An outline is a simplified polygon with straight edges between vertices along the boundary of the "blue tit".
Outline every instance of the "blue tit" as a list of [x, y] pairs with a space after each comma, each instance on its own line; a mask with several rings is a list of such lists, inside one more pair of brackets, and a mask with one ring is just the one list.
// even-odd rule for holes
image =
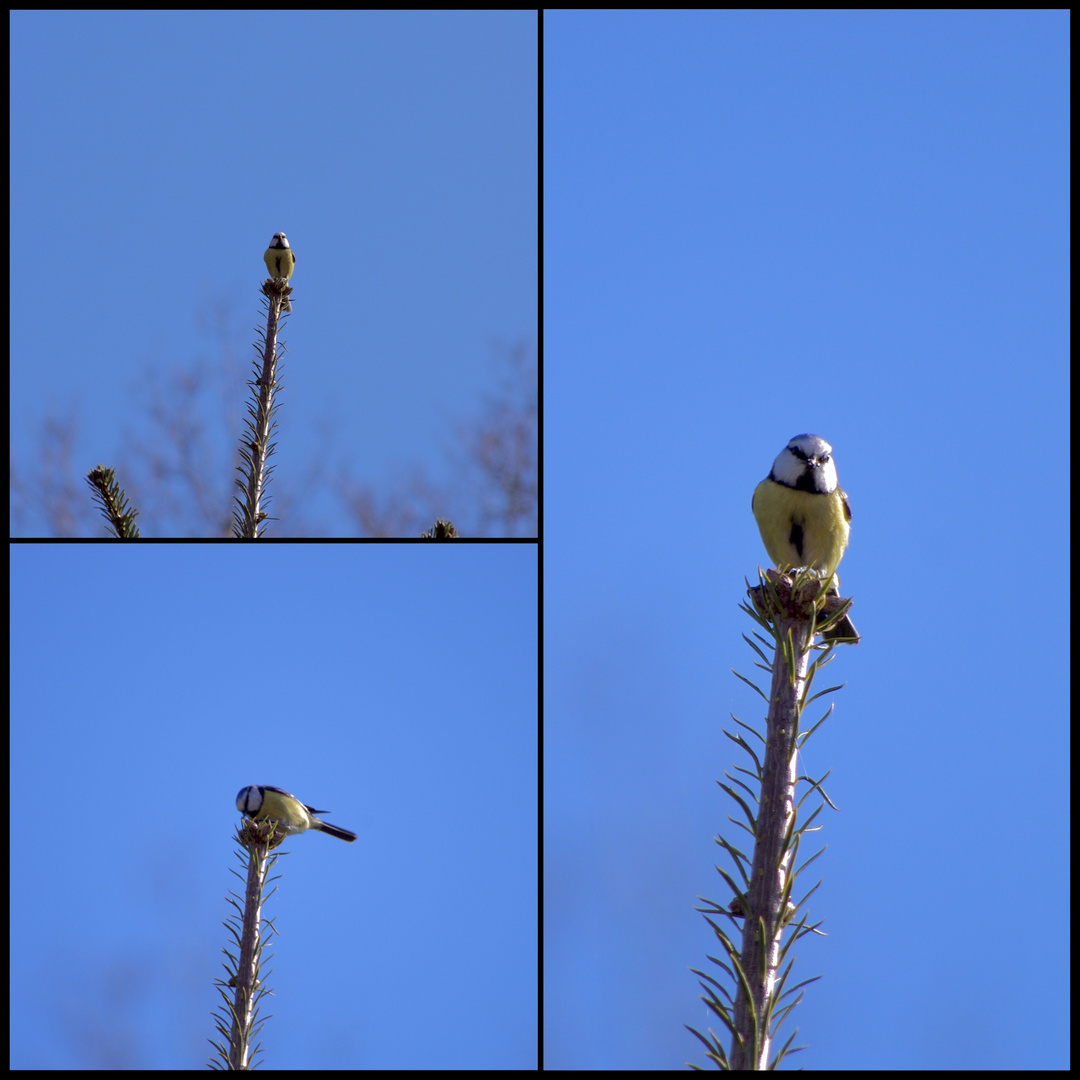
[[351, 843], [357, 839], [356, 834], [322, 821], [312, 815], [328, 812], [316, 810], [302, 803], [289, 793], [278, 787], [251, 785], [239, 791], [235, 805], [245, 817], [255, 820], [272, 820], [279, 823], [281, 833], [294, 834], [312, 829], [324, 832]]
[[[269, 246], [264, 255], [264, 260], [271, 277], [277, 279], [289, 280], [295, 268], [296, 258], [284, 232], [279, 232], [273, 236]], [[286, 298], [281, 309], [285, 312], [291, 312], [291, 303]]]
[[[768, 477], [756, 487], [752, 501], [752, 509], [766, 550], [779, 571], [800, 567], [812, 568], [826, 578], [833, 575], [843, 556], [849, 541], [851, 512], [848, 496], [840, 486], [830, 444], [817, 435], [804, 434], [792, 438], [775, 460]], [[836, 628], [826, 634], [827, 638], [859, 638], [850, 620], [845, 615]]]
[[848, 544], [851, 514], [847, 495], [839, 486], [831, 445], [817, 435], [805, 434], [793, 437], [775, 460], [769, 476], [758, 485], [753, 496], [752, 507], [766, 550], [778, 569], [810, 567], [827, 576], [835, 571]]

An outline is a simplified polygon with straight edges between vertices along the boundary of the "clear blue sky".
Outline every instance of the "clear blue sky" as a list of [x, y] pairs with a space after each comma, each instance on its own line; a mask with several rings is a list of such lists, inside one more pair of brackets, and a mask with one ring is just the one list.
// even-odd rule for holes
[[757, 723], [764, 706], [728, 669], [763, 678], [741, 636], [752, 628], [737, 606], [764, 553], [749, 507], [752, 490], [791, 435], [814, 431], [830, 440], [854, 510], [851, 546], [840, 572], [864, 643], [839, 653], [826, 681], [848, 683], [804, 760], [842, 810], [823, 814], [822, 888], [810, 905], [830, 937], [797, 947], [797, 976], [822, 975], [797, 1011], [799, 1065], [815, 1069], [1068, 1068], [1068, 577], [1055, 569], [1068, 553], [1069, 17], [1068, 12], [557, 12], [545, 14], [545, 1063], [552, 1067], [670, 1068], [705, 1057], [682, 1025], [709, 1026], [691, 967], [718, 951], [695, 897], [726, 898], [712, 841], [733, 807], [714, 783], [733, 762], [729, 712]]
[[[331, 448], [362, 482], [397, 488], [416, 465], [443, 479], [456, 423], [474, 421], [507, 374], [508, 348], [520, 342], [535, 354], [538, 336], [538, 37], [536, 12], [259, 12], [16, 12], [11, 15], [12, 447], [20, 471], [36, 466], [45, 416], [77, 419], [72, 484], [99, 462], [114, 464], [125, 434], [147, 440], [146, 383], [205, 364], [221, 378], [246, 380], [261, 315], [262, 256], [274, 232], [285, 230], [298, 257], [294, 316], [288, 321], [278, 461], [281, 490], [299, 490], [313, 458]], [[320, 504], [321, 522], [338, 536], [357, 532], [340, 508]], [[215, 399], [200, 420], [216, 435], [223, 416]], [[227, 490], [235, 458], [229, 456], [216, 471]], [[240, 428], [228, 439], [226, 454], [235, 454]]]
[[352, 845], [313, 832], [289, 840], [267, 912], [276, 922], [264, 1064], [277, 1068], [534, 1068], [537, 1060], [537, 550], [534, 545], [266, 546], [167, 545], [17, 546], [12, 549], [11, 742], [11, 1057], [13, 1069], [199, 1068], [207, 1061], [226, 937], [227, 893], [241, 890], [233, 844], [236, 793], [250, 782], [283, 786], [359, 837]]

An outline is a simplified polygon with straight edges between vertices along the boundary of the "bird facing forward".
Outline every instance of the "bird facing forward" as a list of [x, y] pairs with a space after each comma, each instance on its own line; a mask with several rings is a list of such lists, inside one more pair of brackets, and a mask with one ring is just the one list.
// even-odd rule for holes
[[[295, 268], [296, 258], [284, 233], [280, 232], [273, 235], [269, 246], [264, 255], [264, 260], [271, 277], [288, 282]], [[288, 312], [292, 311], [290, 301], [285, 299], [282, 306], [283, 311]]]

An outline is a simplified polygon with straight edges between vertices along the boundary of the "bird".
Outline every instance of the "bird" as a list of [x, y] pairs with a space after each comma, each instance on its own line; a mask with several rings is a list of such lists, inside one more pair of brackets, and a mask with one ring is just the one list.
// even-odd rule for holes
[[267, 820], [278, 822], [280, 832], [288, 835], [300, 833], [309, 829], [321, 831], [350, 843], [358, 839], [356, 834], [318, 819], [312, 815], [329, 812], [315, 809], [302, 803], [294, 796], [278, 787], [266, 785], [248, 785], [237, 794], [236, 806], [245, 817], [256, 821]]
[[[282, 232], [278, 232], [273, 236], [269, 246], [264, 255], [265, 263], [272, 278], [288, 281], [295, 269], [296, 257], [288, 242], [286, 235]], [[285, 299], [282, 306], [283, 311], [288, 313], [292, 310], [290, 301]]]
[[[806, 567], [826, 578], [834, 574], [849, 543], [851, 512], [848, 496], [840, 486], [830, 443], [816, 434], [802, 434], [792, 438], [776, 458], [769, 474], [754, 490], [752, 508], [766, 551], [779, 570]], [[824, 637], [831, 639], [860, 637], [846, 614]]]

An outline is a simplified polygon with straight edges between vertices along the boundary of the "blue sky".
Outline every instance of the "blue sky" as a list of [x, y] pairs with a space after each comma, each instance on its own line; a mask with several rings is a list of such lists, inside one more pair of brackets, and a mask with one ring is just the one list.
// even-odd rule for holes
[[221, 977], [229, 892], [242, 892], [233, 840], [236, 793], [250, 782], [282, 786], [359, 836], [353, 845], [313, 832], [289, 840], [265, 914], [276, 919], [264, 1064], [276, 1068], [534, 1068], [537, 1060], [537, 550], [534, 545], [268, 546], [16, 545], [12, 550], [11, 755], [11, 1068], [200, 1068], [209, 1058], [215, 978]]
[[733, 808], [713, 782], [733, 765], [729, 712], [758, 723], [763, 705], [729, 670], [761, 678], [741, 637], [753, 628], [737, 607], [764, 554], [750, 510], [750, 495], [790, 436], [811, 431], [830, 440], [855, 516], [841, 575], [863, 643], [838, 653], [827, 682], [847, 684], [803, 761], [842, 810], [823, 815], [821, 888], [810, 907], [830, 937], [798, 946], [797, 977], [820, 975], [797, 1012], [805, 1068], [1063, 1068], [1068, 1066], [1068, 584], [1052, 568], [1068, 552], [1069, 16], [1064, 12], [554, 12], [545, 14], [545, 1063], [550, 1067], [668, 1068], [705, 1058], [683, 1025], [710, 1026], [693, 974], [716, 949], [695, 898], [726, 898], [712, 841]]
[[[208, 390], [199, 417], [219, 454], [207, 469], [227, 505], [256, 328], [265, 324], [258, 287], [267, 274], [261, 258], [274, 232], [285, 231], [297, 255], [293, 317], [288, 321], [278, 459], [279, 491], [309, 496], [299, 504], [317, 535], [356, 535], [356, 526], [336, 503], [314, 500], [306, 481], [315, 459], [333, 475], [339, 463], [363, 483], [396, 490], [419, 468], [445, 480], [457, 423], [469, 426], [507, 377], [509, 349], [520, 344], [535, 358], [538, 334], [538, 40], [536, 12], [96, 12], [13, 12], [12, 17], [11, 403], [13, 460], [24, 478], [59, 441], [42, 437], [46, 417], [76, 421], [70, 478], [80, 510], [87, 502], [80, 477], [100, 462], [124, 466], [118, 455], [131, 441], [160, 439], [147, 416], [148, 381], [165, 388], [181, 373], [227, 385], [226, 401]], [[42, 535], [41, 522], [30, 521], [21, 535]]]

